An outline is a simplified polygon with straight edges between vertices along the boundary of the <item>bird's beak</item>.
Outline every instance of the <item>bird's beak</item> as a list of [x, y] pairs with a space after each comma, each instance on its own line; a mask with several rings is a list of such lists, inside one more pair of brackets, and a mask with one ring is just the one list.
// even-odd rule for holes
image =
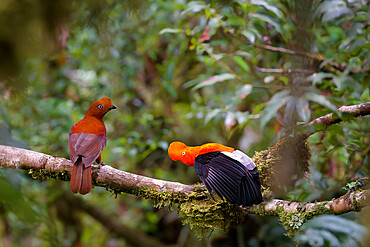
[[118, 108], [114, 105], [113, 105], [107, 109], [109, 109], [110, 110]]

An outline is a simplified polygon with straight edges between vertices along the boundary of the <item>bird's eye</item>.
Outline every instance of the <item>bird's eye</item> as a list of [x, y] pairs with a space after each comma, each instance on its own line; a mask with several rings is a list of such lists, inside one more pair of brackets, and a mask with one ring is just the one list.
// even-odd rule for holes
[[185, 152], [182, 152], [182, 155], [185, 155]]
[[98, 109], [102, 109], [104, 107], [102, 105], [98, 105]]

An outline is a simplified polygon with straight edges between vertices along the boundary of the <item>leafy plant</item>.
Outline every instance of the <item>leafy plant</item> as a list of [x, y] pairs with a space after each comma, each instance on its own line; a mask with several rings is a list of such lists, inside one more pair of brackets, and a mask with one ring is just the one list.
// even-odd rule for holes
[[326, 215], [324, 216], [320, 216], [310, 220], [299, 229], [301, 229], [294, 238], [299, 244], [301, 246], [361, 246], [361, 240], [366, 232], [366, 228], [365, 228], [359, 224], [345, 218], [338, 216], [334, 216]]

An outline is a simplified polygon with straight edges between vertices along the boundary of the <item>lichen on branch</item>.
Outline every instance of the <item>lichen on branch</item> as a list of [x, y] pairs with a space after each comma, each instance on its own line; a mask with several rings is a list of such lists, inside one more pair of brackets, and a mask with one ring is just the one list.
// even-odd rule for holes
[[[190, 224], [191, 228], [201, 237], [216, 229], [227, 230], [230, 226], [244, 222], [245, 214], [255, 214], [263, 216], [270, 215], [278, 216], [285, 227], [292, 233], [308, 219], [321, 214], [339, 214], [351, 211], [356, 211], [367, 205], [368, 191], [363, 191], [359, 189], [352, 191], [341, 197], [330, 201], [311, 203], [302, 203], [273, 199], [267, 200], [261, 204], [245, 208], [227, 203], [216, 196], [217, 201], [213, 201], [207, 191], [202, 184], [194, 185], [186, 185], [176, 182], [160, 180], [122, 171], [107, 165], [97, 169], [93, 169], [93, 181], [96, 186], [102, 186], [117, 194], [123, 193], [129, 193], [139, 197], [152, 200], [155, 206], [160, 207], [166, 206], [177, 209], [185, 224]], [[35, 179], [43, 180], [52, 178], [64, 181], [69, 181], [72, 165], [69, 160], [19, 148], [0, 145], [0, 166], [27, 170], [29, 175]], [[284, 149], [284, 142], [277, 142], [276, 146], [256, 154], [253, 158], [260, 172], [265, 195], [275, 189], [270, 187], [275, 175], [272, 167], [283, 158], [273, 156]], [[324, 206], [326, 210], [318, 210]]]

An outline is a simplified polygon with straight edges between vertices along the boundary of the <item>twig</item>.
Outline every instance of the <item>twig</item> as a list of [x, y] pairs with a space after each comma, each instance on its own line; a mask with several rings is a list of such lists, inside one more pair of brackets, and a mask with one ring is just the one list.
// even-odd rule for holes
[[307, 52], [301, 51], [297, 51], [291, 50], [284, 48], [271, 46], [269, 45], [259, 44], [255, 43], [254, 45], [259, 48], [260, 48], [272, 51], [280, 52], [292, 55], [296, 55], [308, 57], [315, 60], [321, 61], [325, 61], [325, 58], [324, 58], [320, 55], [311, 54]]
[[[335, 72], [335, 70], [342, 72], [346, 71], [347, 67], [347, 66], [328, 60], [325, 59], [322, 55], [318, 54], [313, 54], [303, 51], [295, 50], [291, 50], [284, 48], [271, 46], [269, 45], [259, 44], [255, 43], [254, 46], [261, 48], [266, 50], [279, 52], [292, 55], [296, 55], [310, 58], [311, 59], [315, 60], [321, 63], [325, 62], [323, 69], [328, 71]], [[357, 69], [352, 69], [348, 72], [352, 74], [369, 73], [370, 69], [365, 69], [361, 70]]]
[[275, 73], [286, 74], [295, 73], [308, 74], [312, 74], [316, 72], [312, 70], [300, 69], [281, 69], [267, 68], [263, 68], [255, 66], [255, 69], [258, 71], [266, 73]]
[[[303, 51], [297, 51], [284, 48], [280, 47], [276, 47], [268, 45], [262, 44], [254, 43], [250, 45], [252, 45], [259, 48], [271, 51], [279, 52], [291, 55], [295, 55], [307, 57], [311, 59], [315, 60], [321, 63], [325, 62], [326, 63], [322, 67], [324, 71], [329, 71], [334, 73], [339, 71], [341, 72], [345, 72], [347, 68], [347, 66], [328, 60], [320, 54], [313, 54]], [[361, 69], [350, 69], [349, 72], [350, 74], [354, 74], [369, 73], [370, 69], [368, 68], [365, 68]], [[251, 42], [242, 35], [239, 35], [231, 34], [232, 37], [245, 42], [249, 43]]]
[[[356, 117], [370, 115], [370, 102], [366, 102], [361, 104], [349, 106], [343, 106], [338, 109], [339, 112], [350, 114], [353, 116], [351, 117]], [[332, 113], [326, 115], [313, 120], [309, 123], [307, 125], [308, 127], [316, 125], [321, 125], [326, 127], [340, 122], [344, 120], [336, 116], [335, 118]], [[309, 136], [317, 132], [317, 130], [313, 130], [306, 133], [304, 135]]]

